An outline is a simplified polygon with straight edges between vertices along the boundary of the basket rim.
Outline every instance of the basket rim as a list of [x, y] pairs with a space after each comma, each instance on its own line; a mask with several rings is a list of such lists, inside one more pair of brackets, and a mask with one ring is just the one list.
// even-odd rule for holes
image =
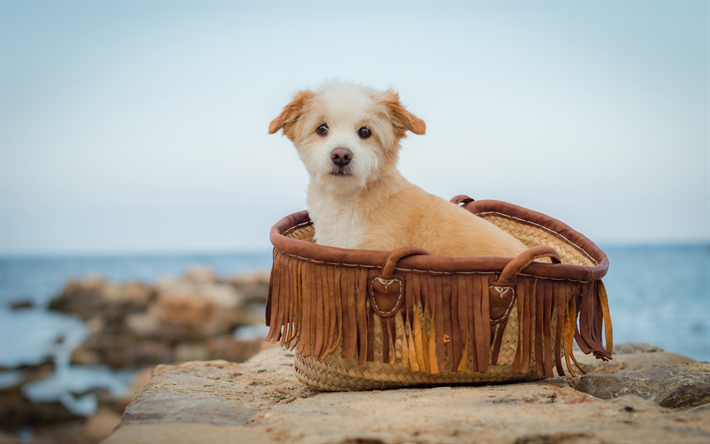
[[[520, 274], [545, 279], [588, 281], [601, 279], [606, 275], [609, 265], [608, 257], [600, 248], [585, 236], [558, 220], [539, 212], [505, 202], [493, 200], [483, 200], [466, 203], [463, 207], [475, 214], [496, 213], [500, 216], [512, 218], [517, 222], [541, 227], [581, 252], [596, 264], [592, 266], [536, 263], [529, 264]], [[313, 225], [306, 210], [285, 216], [271, 228], [270, 239], [274, 248], [285, 254], [307, 261], [352, 267], [369, 268], [381, 268], [390, 253], [386, 251], [347, 249], [320, 245], [310, 242], [289, 238], [284, 235], [298, 227]], [[502, 257], [459, 257], [428, 255], [418, 255], [404, 258], [398, 262], [396, 270], [419, 273], [440, 274], [494, 273], [501, 271], [513, 259]]]

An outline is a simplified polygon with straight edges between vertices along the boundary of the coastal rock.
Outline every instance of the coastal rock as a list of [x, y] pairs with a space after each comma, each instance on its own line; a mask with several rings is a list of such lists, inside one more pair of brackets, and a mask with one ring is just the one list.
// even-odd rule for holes
[[244, 295], [245, 303], [254, 304], [266, 304], [270, 277], [270, 272], [266, 271], [241, 274], [236, 276], [228, 281], [239, 291]]
[[710, 437], [710, 423], [707, 410], [675, 411], [635, 395], [624, 395], [606, 400], [573, 389], [579, 378], [561, 377], [537, 382], [475, 386], [420, 388], [379, 391], [329, 393], [312, 390], [299, 382], [292, 371], [294, 355], [277, 347], [264, 351], [242, 364], [219, 361], [196, 362], [155, 367], [152, 380], [136, 396], [124, 414], [121, 424], [104, 443], [191, 442], [237, 442], [381, 443], [430, 442], [453, 443], [474, 442], [537, 443], [597, 443], [652, 442], [706, 443]]
[[81, 417], [73, 414], [68, 410], [60, 402], [33, 402], [24, 395], [20, 386], [14, 386], [0, 389], [0, 429], [8, 430], [23, 427], [40, 427], [58, 424], [80, 419]]
[[684, 364], [673, 366], [650, 365], [622, 370], [612, 375], [591, 374], [582, 376], [579, 383], [574, 387], [578, 390], [603, 399], [610, 399], [628, 395], [634, 395], [655, 402], [664, 407], [679, 408], [698, 406], [710, 402], [710, 364], [703, 362], [690, 364]]
[[9, 309], [13, 311], [29, 309], [35, 306], [34, 302], [28, 298], [23, 299], [19, 299], [11, 301], [8, 305]]
[[[247, 289], [252, 300], [265, 300], [268, 284], [261, 275], [235, 278], [235, 282], [219, 280], [215, 273], [204, 267], [191, 267], [181, 278], [163, 277], [153, 287], [138, 283], [115, 284], [94, 276], [68, 283], [60, 296], [51, 303], [52, 309], [77, 315], [87, 321], [89, 335], [83, 344], [72, 352], [71, 363], [83, 365], [106, 364], [114, 368], [137, 368], [148, 365], [206, 359], [214, 356], [205, 347], [205, 342], [213, 338], [231, 336], [235, 328], [263, 321], [263, 306], [251, 302], [245, 306], [247, 299], [239, 288]], [[223, 341], [213, 345], [242, 361], [260, 349], [234, 343], [227, 349]]]
[[131, 282], [121, 285], [105, 281], [97, 276], [90, 276], [82, 280], [73, 280], [67, 283], [60, 295], [51, 302], [49, 308], [55, 311], [74, 314], [85, 320], [89, 320], [100, 313], [102, 318], [112, 321], [116, 320], [121, 322], [123, 317], [128, 313], [144, 311], [154, 295], [152, 289], [145, 285], [135, 282]]

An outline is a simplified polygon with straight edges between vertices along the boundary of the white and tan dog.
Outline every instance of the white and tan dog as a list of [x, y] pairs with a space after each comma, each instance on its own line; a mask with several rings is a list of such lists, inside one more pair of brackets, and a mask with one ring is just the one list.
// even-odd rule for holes
[[403, 178], [397, 168], [400, 141], [407, 130], [422, 136], [426, 129], [425, 123], [402, 107], [397, 93], [390, 91], [380, 92], [354, 84], [331, 82], [323, 85], [318, 91], [300, 91], [268, 128], [271, 135], [280, 129], [294, 143], [310, 177], [307, 198], [309, 214], [315, 228], [315, 239], [318, 244], [342, 248], [390, 251], [401, 246], [420, 246], [437, 255], [460, 256], [492, 256], [515, 257], [527, 248], [517, 239], [490, 223], [439, 197], [427, 193]]

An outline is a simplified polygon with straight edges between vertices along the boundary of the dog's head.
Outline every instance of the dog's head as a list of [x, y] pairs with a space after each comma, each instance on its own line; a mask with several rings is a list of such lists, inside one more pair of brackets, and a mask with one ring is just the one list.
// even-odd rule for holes
[[268, 133], [273, 134], [280, 129], [294, 143], [312, 181], [326, 186], [334, 192], [351, 192], [368, 184], [396, 166], [400, 139], [406, 136], [407, 130], [420, 135], [425, 133], [425, 123], [406, 110], [401, 104], [397, 93], [390, 91], [380, 92], [358, 85], [336, 82], [326, 84], [317, 91], [300, 91], [294, 98], [270, 124]]

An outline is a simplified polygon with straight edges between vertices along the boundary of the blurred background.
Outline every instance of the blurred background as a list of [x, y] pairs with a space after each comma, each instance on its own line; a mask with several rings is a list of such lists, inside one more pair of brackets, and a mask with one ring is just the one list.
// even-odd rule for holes
[[404, 139], [399, 168], [407, 179], [446, 199], [457, 194], [512, 202], [553, 216], [581, 232], [608, 252], [611, 264], [607, 283], [616, 342], [647, 342], [698, 360], [710, 360], [709, 8], [707, 3], [609, 2], [191, 2], [127, 1], [61, 2], [5, 1], [1, 2], [0, 383], [2, 429], [26, 440], [97, 442], [112, 425], [154, 364], [200, 359], [244, 360], [263, 348], [263, 309], [271, 257], [268, 230], [280, 217], [304, 209], [307, 176], [289, 140], [266, 130], [295, 92], [334, 78], [398, 91], [408, 109], [427, 123], [427, 134]]

